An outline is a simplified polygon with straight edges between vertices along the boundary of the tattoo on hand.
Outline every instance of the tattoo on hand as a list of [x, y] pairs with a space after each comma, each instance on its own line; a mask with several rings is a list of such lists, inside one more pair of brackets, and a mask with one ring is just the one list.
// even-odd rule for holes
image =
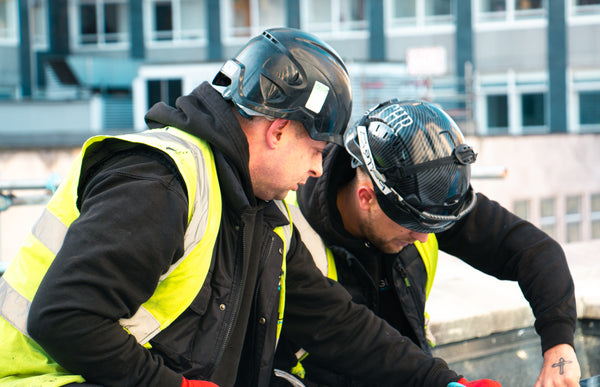
[[552, 368], [554, 368], [558, 367], [559, 369], [559, 374], [562, 375], [564, 374], [564, 366], [567, 364], [572, 363], [572, 361], [567, 361], [563, 358], [561, 357], [558, 362], [552, 365]]

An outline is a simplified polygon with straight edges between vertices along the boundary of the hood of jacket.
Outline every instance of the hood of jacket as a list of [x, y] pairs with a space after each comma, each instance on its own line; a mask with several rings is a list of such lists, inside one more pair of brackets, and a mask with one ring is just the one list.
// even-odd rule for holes
[[[163, 102], [159, 102], [150, 108], [145, 117], [145, 121], [150, 129], [154, 129], [169, 126], [177, 128], [208, 142], [214, 151], [221, 185], [231, 183], [230, 179], [224, 180], [220, 177], [224, 174], [233, 175], [234, 179], [238, 181], [251, 204], [256, 204], [249, 173], [249, 146], [245, 135], [231, 109], [231, 104], [222, 98], [221, 94], [207, 82], [203, 82], [189, 94], [178, 98], [175, 107], [170, 106]], [[222, 187], [222, 192], [239, 192], [239, 188], [231, 190], [232, 187]], [[228, 171], [222, 171], [223, 166], [227, 167]]]
[[297, 200], [302, 213], [313, 228], [324, 240], [327, 246], [342, 246], [350, 251], [361, 250], [371, 246], [368, 242], [355, 237], [344, 229], [342, 219], [336, 204], [338, 189], [352, 179], [355, 175], [355, 170], [351, 167], [350, 156], [342, 146], [331, 144], [325, 148], [323, 155], [323, 175], [318, 178], [310, 177], [304, 186], [300, 186], [297, 192]]

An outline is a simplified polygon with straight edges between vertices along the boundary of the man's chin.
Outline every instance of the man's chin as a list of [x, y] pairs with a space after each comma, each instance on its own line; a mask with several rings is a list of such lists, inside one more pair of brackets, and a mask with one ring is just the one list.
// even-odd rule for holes
[[386, 248], [383, 249], [379, 249], [381, 250], [386, 254], [396, 254], [400, 252], [406, 245], [404, 244], [390, 244], [384, 247]]
[[275, 193], [273, 200], [282, 200], [286, 198], [289, 192], [291, 192], [291, 190], [289, 190], [282, 193], [276, 194]]

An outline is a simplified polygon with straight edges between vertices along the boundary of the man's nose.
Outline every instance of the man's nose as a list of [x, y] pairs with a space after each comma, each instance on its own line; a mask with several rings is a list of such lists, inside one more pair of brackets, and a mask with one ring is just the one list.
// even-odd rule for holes
[[427, 233], [423, 233], [419, 232], [411, 231], [411, 237], [421, 242], [421, 243], [425, 243], [427, 240], [429, 234]]
[[313, 177], [317, 177], [321, 176], [323, 172], [322, 160], [322, 156], [319, 152], [318, 156], [315, 156], [312, 163], [311, 168], [309, 171], [309, 175]]

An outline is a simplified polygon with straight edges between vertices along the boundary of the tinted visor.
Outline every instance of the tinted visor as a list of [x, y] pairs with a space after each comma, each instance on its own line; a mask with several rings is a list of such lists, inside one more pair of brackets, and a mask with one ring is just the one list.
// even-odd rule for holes
[[473, 209], [476, 203], [476, 195], [470, 186], [469, 189], [461, 199], [456, 203], [449, 206], [438, 206], [420, 209], [415, 207], [392, 190], [391, 194], [385, 195], [378, 189], [376, 193], [378, 203], [386, 215], [396, 223], [413, 231], [427, 233], [435, 233], [444, 231], [448, 229]]

